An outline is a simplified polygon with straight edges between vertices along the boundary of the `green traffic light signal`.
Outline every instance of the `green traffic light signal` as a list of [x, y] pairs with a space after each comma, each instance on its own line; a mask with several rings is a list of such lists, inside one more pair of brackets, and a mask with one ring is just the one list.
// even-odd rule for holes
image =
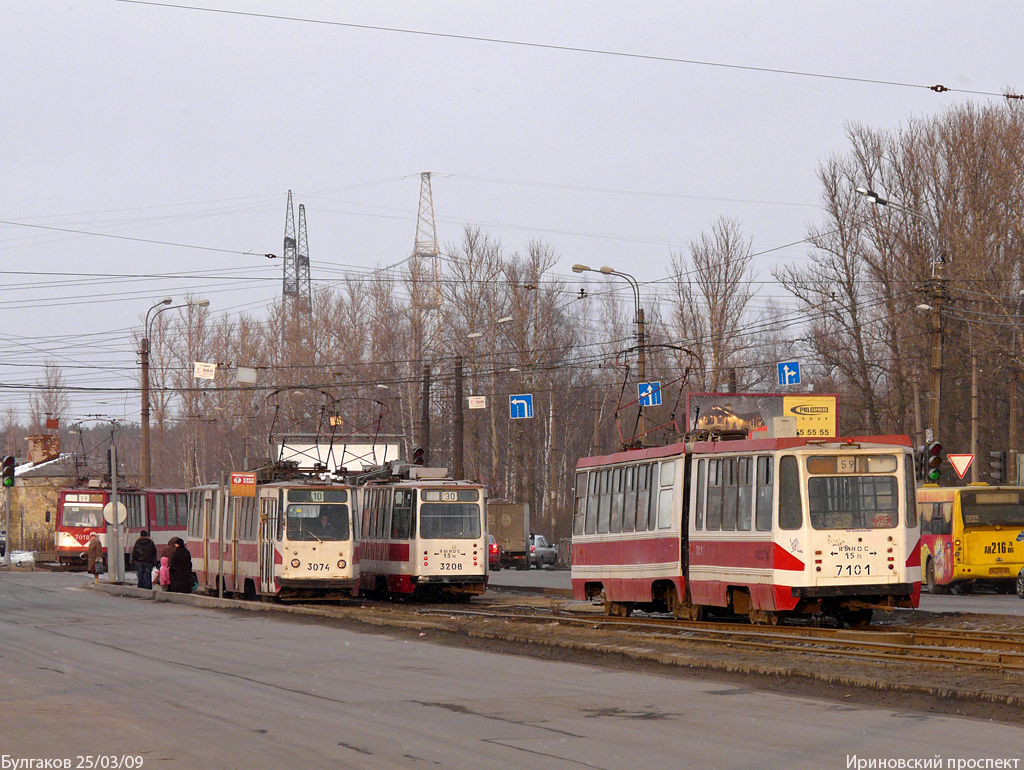
[[3, 458], [2, 469], [2, 474], [1, 474], [3, 487], [13, 487], [15, 483], [15, 458], [12, 456], [7, 456]]
[[938, 483], [941, 478], [942, 452], [942, 445], [936, 442], [934, 442], [928, 445], [926, 452], [926, 481], [933, 483]]

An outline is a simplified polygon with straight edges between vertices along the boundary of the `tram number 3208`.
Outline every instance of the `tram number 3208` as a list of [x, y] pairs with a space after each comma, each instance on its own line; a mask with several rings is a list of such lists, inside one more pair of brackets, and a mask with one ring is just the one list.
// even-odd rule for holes
[[865, 575], [870, 575], [870, 565], [865, 564], [865, 565], [858, 564], [852, 565], [846, 564], [848, 565], [837, 565], [837, 577], [851, 577]]
[[440, 567], [441, 571], [461, 571], [463, 568], [463, 564], [456, 562], [441, 562]]

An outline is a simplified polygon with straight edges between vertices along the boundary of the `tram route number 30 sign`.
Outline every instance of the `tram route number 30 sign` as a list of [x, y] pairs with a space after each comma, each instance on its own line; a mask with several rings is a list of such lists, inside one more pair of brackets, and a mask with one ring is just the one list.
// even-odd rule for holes
[[247, 472], [233, 472], [231, 475], [231, 495], [242, 497], [256, 497], [256, 474]]

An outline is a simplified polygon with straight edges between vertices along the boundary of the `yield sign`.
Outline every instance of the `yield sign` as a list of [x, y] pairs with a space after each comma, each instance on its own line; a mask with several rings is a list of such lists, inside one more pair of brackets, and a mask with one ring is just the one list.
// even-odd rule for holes
[[974, 454], [948, 454], [947, 457], [959, 477], [963, 479], [966, 472], [974, 460]]

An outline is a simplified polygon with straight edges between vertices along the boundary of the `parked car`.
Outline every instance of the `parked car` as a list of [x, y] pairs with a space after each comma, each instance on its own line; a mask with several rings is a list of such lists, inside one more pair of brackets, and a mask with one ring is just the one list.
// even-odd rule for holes
[[499, 571], [501, 568], [501, 562], [502, 554], [500, 545], [494, 535], [488, 535], [488, 549], [489, 569], [493, 571]]
[[531, 534], [530, 537], [530, 564], [539, 568], [545, 565], [554, 565], [557, 558], [557, 550], [554, 546], [550, 544], [544, 536]]

